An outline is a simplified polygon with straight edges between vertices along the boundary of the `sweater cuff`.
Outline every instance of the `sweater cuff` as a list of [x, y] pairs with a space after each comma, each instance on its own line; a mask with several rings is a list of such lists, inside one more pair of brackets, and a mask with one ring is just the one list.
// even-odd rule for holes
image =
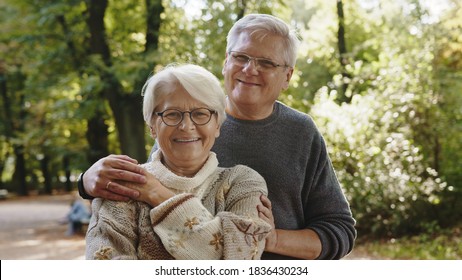
[[180, 194], [166, 201], [157, 207], [151, 210], [151, 221], [155, 232], [161, 240], [166, 250], [176, 259], [218, 259], [222, 256], [223, 250], [223, 239], [221, 231], [221, 218], [214, 219], [214, 217], [207, 209], [202, 206], [200, 199], [190, 194]]
[[181, 195], [176, 195], [173, 197], [165, 201], [156, 207], [151, 210], [151, 220], [152, 226], [156, 226], [160, 223], [180, 205], [186, 201], [190, 200], [190, 199], [194, 198], [194, 195], [190, 194], [179, 194]]

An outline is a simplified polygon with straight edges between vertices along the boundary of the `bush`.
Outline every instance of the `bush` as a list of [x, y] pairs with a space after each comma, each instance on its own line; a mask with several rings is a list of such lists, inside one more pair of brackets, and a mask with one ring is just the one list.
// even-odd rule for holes
[[338, 177], [344, 188], [357, 222], [357, 227], [360, 234], [373, 234], [377, 236], [392, 236], [423, 231], [428, 224], [438, 219], [439, 206], [442, 201], [442, 194], [453, 190], [444, 181], [439, 178], [436, 171], [426, 166], [419, 148], [409, 137], [412, 128], [404, 123], [397, 125], [399, 113], [393, 111], [399, 106], [382, 106], [387, 103], [379, 96], [372, 93], [366, 96], [356, 96], [350, 104], [343, 103], [341, 106], [334, 102], [335, 94], [327, 94], [326, 89], [320, 96], [312, 110], [312, 114], [323, 133], [329, 148], [329, 152], [337, 172]]

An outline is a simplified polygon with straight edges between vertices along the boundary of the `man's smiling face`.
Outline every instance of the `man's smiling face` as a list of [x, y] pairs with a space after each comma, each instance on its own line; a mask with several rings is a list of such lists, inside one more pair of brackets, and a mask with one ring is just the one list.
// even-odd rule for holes
[[[225, 85], [225, 89], [229, 99], [228, 113], [238, 118], [240, 113], [233, 114], [233, 105], [240, 108], [258, 108], [264, 111], [268, 110], [272, 111], [273, 106], [280, 93], [287, 88], [293, 69], [289, 68], [277, 67], [272, 71], [263, 73], [256, 68], [255, 61], [249, 61], [246, 66], [240, 66], [233, 64], [228, 53], [226, 59], [222, 72], [224, 76]], [[246, 31], [240, 34], [232, 50], [233, 51], [244, 53], [249, 56], [259, 58], [266, 58], [278, 64], [285, 65], [282, 55], [283, 46], [280, 39], [275, 35], [268, 35], [263, 39], [259, 39], [249, 35]]]

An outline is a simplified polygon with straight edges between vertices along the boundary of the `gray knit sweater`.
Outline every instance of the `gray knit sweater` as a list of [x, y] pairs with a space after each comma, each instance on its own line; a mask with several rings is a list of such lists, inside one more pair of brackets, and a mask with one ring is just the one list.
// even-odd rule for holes
[[192, 178], [176, 176], [160, 162], [160, 151], [155, 151], [152, 161], [142, 166], [153, 173], [162, 184], [174, 192], [175, 196], [152, 209], [148, 204], [134, 201], [126, 202], [117, 202], [98, 198], [93, 200], [92, 207], [93, 212], [86, 238], [86, 259], [259, 259], [263, 251], [266, 237], [272, 227], [258, 217], [256, 205], [260, 203], [260, 194], [267, 194], [265, 181], [257, 172], [245, 166], [240, 165], [229, 168], [219, 168], [215, 153], [211, 153], [208, 160], [199, 172]]
[[[260, 173], [268, 184], [269, 198], [272, 202], [276, 228], [291, 230], [309, 228], [314, 230], [319, 235], [322, 245], [322, 251], [318, 259], [340, 259], [352, 250], [356, 234], [354, 227], [355, 223], [347, 201], [338, 181], [327, 152], [324, 140], [311, 118], [307, 115], [297, 111], [277, 102], [273, 113], [268, 118], [257, 121], [238, 120], [228, 115], [226, 120], [221, 129], [220, 137], [216, 141], [212, 150], [218, 155], [220, 166], [229, 167], [239, 164], [248, 166]], [[269, 258], [283, 259], [287, 256], [263, 253], [262, 259]]]

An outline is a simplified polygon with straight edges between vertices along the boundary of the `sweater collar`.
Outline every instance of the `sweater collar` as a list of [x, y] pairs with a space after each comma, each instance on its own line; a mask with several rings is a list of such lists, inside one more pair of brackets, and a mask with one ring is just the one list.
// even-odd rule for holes
[[211, 174], [215, 172], [218, 166], [218, 161], [215, 153], [210, 152], [207, 160], [200, 170], [199, 170], [194, 177], [185, 177], [177, 175], [170, 170], [161, 162], [161, 152], [159, 148], [158, 150], [154, 152], [152, 161], [145, 165], [146, 169], [151, 173], [166, 187], [170, 189], [174, 189], [182, 191], [192, 189], [197, 187], [201, 185]]
[[281, 102], [277, 101], [276, 101], [274, 105], [274, 109], [271, 115], [264, 119], [258, 120], [244, 120], [236, 118], [228, 114], [226, 114], [227, 120], [237, 123], [245, 125], [249, 124], [252, 125], [261, 125], [263, 126], [268, 125], [272, 123], [277, 120], [278, 120], [280, 113], [280, 107], [283, 106]]

